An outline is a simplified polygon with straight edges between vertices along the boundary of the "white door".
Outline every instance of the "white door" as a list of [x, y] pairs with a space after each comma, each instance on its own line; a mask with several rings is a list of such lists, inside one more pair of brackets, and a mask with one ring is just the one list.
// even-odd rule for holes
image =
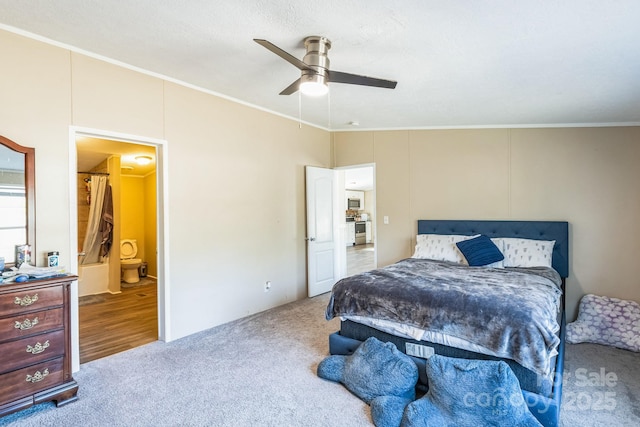
[[341, 204], [338, 200], [338, 186], [339, 176], [337, 172], [331, 169], [306, 166], [307, 237], [307, 259], [308, 267], [307, 271], [308, 295], [310, 297], [329, 292], [336, 281], [344, 275], [344, 265], [340, 260], [341, 252], [338, 246], [343, 240], [341, 237], [340, 228], [345, 226], [338, 221]]

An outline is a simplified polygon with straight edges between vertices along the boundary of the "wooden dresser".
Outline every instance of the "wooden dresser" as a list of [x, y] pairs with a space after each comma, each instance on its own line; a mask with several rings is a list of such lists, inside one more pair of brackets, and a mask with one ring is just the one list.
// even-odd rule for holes
[[55, 401], [56, 405], [60, 406], [77, 400], [78, 385], [72, 376], [71, 367], [70, 328], [70, 283], [78, 277], [69, 275], [40, 280], [32, 280], [22, 283], [0, 284], [0, 417], [45, 401]]

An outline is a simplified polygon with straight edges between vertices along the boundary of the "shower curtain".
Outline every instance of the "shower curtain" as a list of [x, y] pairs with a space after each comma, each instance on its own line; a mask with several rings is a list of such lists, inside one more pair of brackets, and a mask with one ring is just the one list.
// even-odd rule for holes
[[89, 264], [102, 262], [102, 257], [107, 255], [111, 246], [111, 240], [110, 238], [113, 226], [111, 190], [106, 176], [91, 175], [91, 198], [88, 224], [83, 246], [84, 257], [79, 258], [80, 264]]

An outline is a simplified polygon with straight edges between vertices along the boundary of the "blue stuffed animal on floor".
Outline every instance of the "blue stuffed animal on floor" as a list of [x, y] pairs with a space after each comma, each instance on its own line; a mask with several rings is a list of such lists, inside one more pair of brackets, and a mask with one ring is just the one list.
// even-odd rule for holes
[[497, 426], [540, 427], [541, 425], [528, 409], [518, 381], [510, 367], [504, 361], [470, 360], [434, 355], [429, 358], [426, 365], [430, 391], [422, 397], [415, 401], [415, 388], [418, 377], [417, 367], [411, 358], [398, 350], [393, 343], [383, 343], [375, 338], [368, 338], [351, 356], [329, 356], [318, 365], [318, 376], [342, 384], [353, 393], [371, 406], [371, 412], [374, 423], [377, 427], [417, 427], [436, 426], [440, 427]]
[[372, 416], [377, 427], [425, 427], [429, 426], [448, 427], [501, 426], [526, 427], [542, 427], [529, 410], [524, 399], [518, 380], [508, 364], [503, 361], [477, 360], [463, 359], [434, 355], [429, 358], [426, 365], [429, 388], [428, 393], [400, 410], [399, 401], [393, 398], [377, 399], [371, 404]]
[[418, 369], [410, 357], [399, 351], [393, 343], [384, 343], [372, 336], [361, 344], [352, 355], [347, 356], [337, 355], [330, 356], [321, 361], [317, 369], [318, 376], [325, 379], [341, 383], [350, 391], [368, 404], [376, 397], [387, 396], [400, 398], [406, 404], [415, 399], [415, 388], [418, 377]]

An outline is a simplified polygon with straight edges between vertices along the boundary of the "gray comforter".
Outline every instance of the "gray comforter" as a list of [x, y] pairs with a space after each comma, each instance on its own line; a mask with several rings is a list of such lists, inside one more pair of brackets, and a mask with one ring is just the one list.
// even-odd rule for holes
[[495, 355], [514, 360], [523, 366], [541, 375], [548, 375], [551, 369], [550, 361], [560, 340], [555, 333], [559, 328], [557, 317], [560, 308], [561, 294], [561, 278], [555, 270], [543, 267], [527, 268], [506, 268], [502, 269], [472, 267], [446, 262], [410, 258], [386, 267], [342, 279], [334, 285], [326, 313], [327, 320], [340, 316], [354, 315], [405, 323], [433, 332], [451, 336], [487, 349]]

